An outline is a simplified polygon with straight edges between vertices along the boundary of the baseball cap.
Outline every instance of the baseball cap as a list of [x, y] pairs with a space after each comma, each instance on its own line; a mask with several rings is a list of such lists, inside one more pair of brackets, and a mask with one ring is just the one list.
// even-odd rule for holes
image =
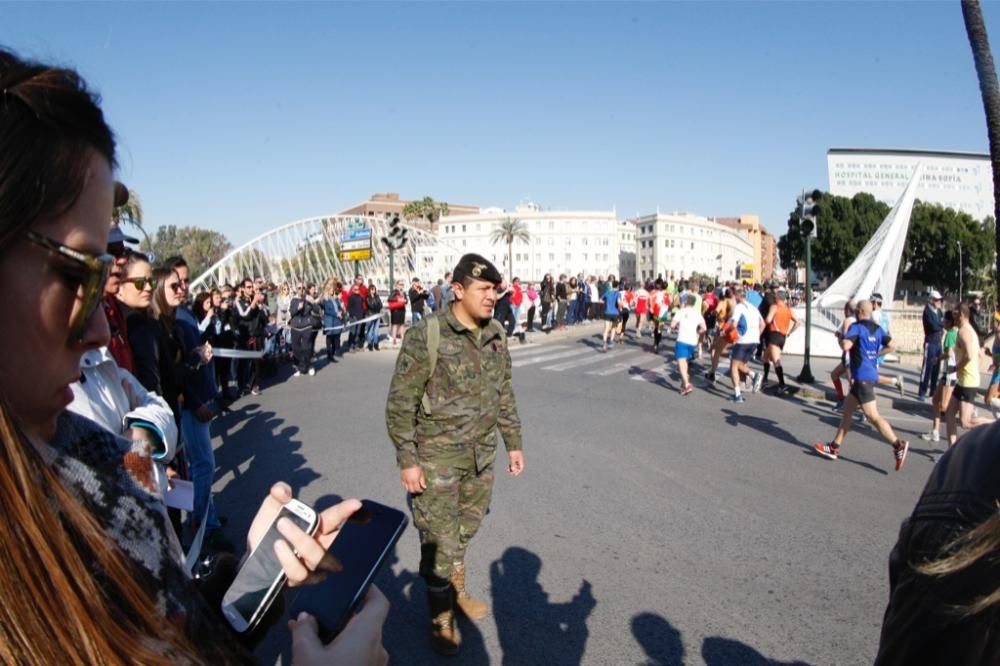
[[121, 229], [120, 225], [113, 225], [109, 233], [107, 244], [120, 243], [139, 243], [139, 239], [128, 235]]
[[941, 293], [934, 289], [930, 290], [929, 295], [930, 300], [940, 300], [943, 298], [942, 297]]

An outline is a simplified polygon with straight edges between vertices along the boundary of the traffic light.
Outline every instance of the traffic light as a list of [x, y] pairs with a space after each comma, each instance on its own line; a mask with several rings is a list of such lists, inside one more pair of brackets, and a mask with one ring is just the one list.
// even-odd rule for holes
[[801, 232], [803, 236], [816, 236], [816, 223], [819, 212], [819, 202], [823, 194], [818, 190], [814, 190], [811, 194], [807, 195], [801, 202]]
[[407, 243], [407, 229], [401, 224], [399, 215], [395, 214], [389, 222], [389, 231], [388, 235], [389, 239], [383, 239], [384, 242], [393, 249], [397, 250], [402, 248]]

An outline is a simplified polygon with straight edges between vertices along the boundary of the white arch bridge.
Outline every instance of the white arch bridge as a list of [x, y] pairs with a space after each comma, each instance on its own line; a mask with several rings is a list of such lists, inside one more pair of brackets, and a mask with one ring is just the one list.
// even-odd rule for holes
[[[388, 220], [378, 217], [340, 216], [334, 215], [308, 218], [283, 225], [257, 237], [232, 251], [194, 280], [191, 286], [193, 293], [259, 276], [278, 285], [287, 282], [293, 287], [300, 283], [313, 283], [320, 286], [332, 276], [347, 282], [357, 273], [374, 282], [382, 289], [389, 287], [389, 253], [381, 239], [389, 236]], [[394, 279], [418, 277], [425, 281], [440, 277], [457, 262], [462, 252], [449, 245], [441, 243], [433, 233], [402, 223], [407, 232], [408, 240], [404, 247], [393, 254]], [[357, 262], [341, 261], [339, 251], [342, 236], [358, 224], [371, 228], [372, 259]]]

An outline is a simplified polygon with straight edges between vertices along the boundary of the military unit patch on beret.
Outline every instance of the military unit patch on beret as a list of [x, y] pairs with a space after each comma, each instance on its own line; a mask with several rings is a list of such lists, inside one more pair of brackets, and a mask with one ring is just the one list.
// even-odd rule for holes
[[471, 253], [462, 256], [453, 271], [453, 281], [457, 282], [461, 282], [467, 278], [485, 281], [497, 284], [503, 281], [503, 277], [493, 264], [480, 255]]

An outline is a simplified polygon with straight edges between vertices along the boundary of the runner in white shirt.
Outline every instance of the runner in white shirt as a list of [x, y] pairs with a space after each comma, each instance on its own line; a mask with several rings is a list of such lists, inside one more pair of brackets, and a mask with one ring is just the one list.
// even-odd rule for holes
[[700, 312], [694, 307], [696, 300], [692, 295], [686, 294], [681, 297], [681, 307], [671, 323], [671, 329], [677, 331], [677, 337], [675, 345], [675, 354], [682, 380], [681, 395], [687, 395], [693, 391], [693, 387], [690, 382], [688, 361], [695, 357], [700, 336], [706, 329], [706, 323]]
[[759, 373], [751, 370], [749, 364], [760, 341], [760, 336], [765, 326], [764, 321], [760, 314], [759, 310], [748, 302], [743, 287], [735, 289], [735, 296], [737, 303], [730, 320], [739, 337], [733, 345], [730, 354], [730, 374], [734, 387], [734, 394], [728, 399], [739, 404], [744, 402], [740, 389], [741, 377], [746, 376], [751, 379], [753, 392], [759, 391], [762, 377]]

